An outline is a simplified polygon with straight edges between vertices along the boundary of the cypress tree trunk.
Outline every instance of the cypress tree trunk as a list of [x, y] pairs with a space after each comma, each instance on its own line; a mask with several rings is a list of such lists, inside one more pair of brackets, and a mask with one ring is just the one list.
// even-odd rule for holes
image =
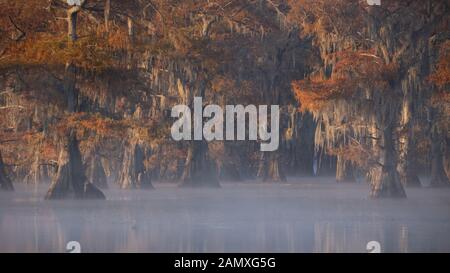
[[279, 152], [262, 152], [257, 174], [257, 177], [261, 178], [263, 181], [280, 182], [286, 182], [286, 177], [280, 163], [280, 158], [281, 156]]
[[88, 182], [82, 162], [80, 150], [75, 136], [72, 132], [67, 141], [65, 147], [61, 150], [58, 161], [58, 171], [56, 176], [49, 189], [45, 198], [48, 199], [65, 199], [69, 198], [82, 199], [105, 199], [104, 194], [96, 187], [92, 184]]
[[402, 108], [401, 115], [401, 129], [398, 148], [399, 150], [399, 155], [398, 164], [397, 168], [399, 173], [401, 182], [405, 186], [420, 187], [421, 183], [416, 173], [416, 166], [417, 164], [415, 151], [412, 126], [412, 113], [411, 109], [412, 99], [412, 91], [407, 88], [404, 92]]
[[[225, 141], [223, 144], [225, 153], [224, 158], [221, 159], [217, 167], [220, 180], [237, 181], [242, 181], [243, 179], [242, 168], [241, 170], [242, 164], [240, 164], [241, 158], [245, 158], [245, 154], [243, 154], [241, 149], [237, 150], [234, 146], [229, 145]], [[247, 165], [249, 164], [244, 164]]]
[[315, 127], [313, 117], [308, 113], [302, 113], [298, 112], [297, 108], [294, 108], [294, 112], [290, 114], [290, 139], [286, 139], [286, 143], [284, 143], [283, 155], [286, 155], [288, 159], [286, 166], [286, 173], [292, 175], [314, 175], [313, 169], [314, 159], [314, 139]]
[[39, 151], [36, 151], [34, 160], [29, 171], [24, 180], [28, 184], [37, 184], [41, 182], [47, 182], [51, 180], [51, 170], [48, 165], [41, 165]]
[[129, 44], [127, 50], [127, 66], [130, 70], [134, 68], [133, 65], [134, 65], [133, 60], [133, 54], [134, 56], [133, 50], [135, 42], [135, 33], [134, 24], [133, 20], [129, 17], [128, 16], [127, 21], [128, 34]]
[[6, 191], [13, 191], [14, 189], [11, 179], [10, 179], [7, 174], [1, 153], [0, 151], [0, 189]]
[[444, 165], [444, 161], [445, 141], [442, 135], [437, 126], [433, 126], [431, 134], [431, 177], [430, 186], [435, 187], [443, 187], [450, 186], [450, 182], [445, 170]]
[[286, 181], [286, 177], [282, 168], [280, 160], [281, 159], [281, 155], [279, 153], [275, 152], [270, 155], [269, 167], [268, 178], [273, 181], [278, 182], [284, 182]]
[[74, 7], [74, 8], [69, 9], [67, 17], [68, 21], [68, 32], [69, 40], [73, 42], [74, 41], [76, 41], [77, 37], [77, 16], [79, 9], [78, 7]]
[[[71, 113], [76, 111], [77, 106], [78, 96], [76, 90], [76, 68], [74, 64], [70, 61], [66, 63], [63, 85], [64, 83], [64, 94], [67, 99], [67, 110]], [[67, 10], [68, 33], [69, 45], [73, 44], [77, 39], [77, 20], [78, 14], [81, 10], [81, 6], [73, 6]], [[85, 0], [81, 0], [81, 5], [84, 5]]]
[[402, 184], [400, 181], [398, 173], [396, 168], [396, 164], [395, 149], [393, 137], [393, 130], [392, 125], [387, 125], [383, 131], [382, 138], [383, 142], [381, 154], [381, 162], [382, 166], [378, 166], [371, 171], [370, 175], [371, 185], [371, 189], [370, 196], [374, 198], [394, 197], [401, 198], [407, 197]]
[[67, 11], [68, 33], [69, 41], [73, 42], [77, 40], [77, 20], [78, 14], [81, 10], [81, 8], [84, 4], [86, 0], [81, 0], [80, 6], [74, 6], [70, 7]]
[[213, 159], [209, 156], [208, 149], [208, 144], [203, 140], [201, 141], [191, 141], [189, 145], [186, 159], [182, 177], [181, 187], [213, 187], [217, 188], [221, 186], [220, 185], [218, 177], [216, 164]]
[[151, 177], [150, 173], [146, 169], [144, 164], [145, 156], [145, 152], [143, 148], [136, 142], [126, 145], [124, 153], [122, 167], [120, 171], [118, 179], [118, 183], [122, 189], [128, 189], [132, 188], [139, 189], [152, 189]]
[[97, 152], [94, 151], [94, 155], [92, 156], [91, 161], [88, 167], [87, 174], [89, 181], [96, 186], [102, 189], [107, 189], [108, 187], [107, 181], [107, 177], [103, 166], [101, 161], [101, 157], [99, 156]]
[[403, 184], [409, 187], [421, 187], [421, 182], [417, 174], [417, 157], [415, 145], [416, 145], [415, 141], [411, 138], [409, 138], [407, 143], [408, 147], [408, 151], [406, 157], [406, 175], [403, 174], [405, 173], [400, 173], [400, 178]]
[[353, 167], [350, 162], [344, 159], [343, 159], [341, 155], [337, 155], [336, 172], [336, 182], [356, 182], [353, 171]]
[[299, 141], [297, 145], [297, 153], [300, 159], [295, 168], [300, 170], [303, 175], [314, 175], [314, 157], [315, 159], [314, 144], [315, 130], [316, 126], [313, 117], [308, 113], [297, 113], [297, 115], [301, 115], [301, 126], [298, 130], [300, 134]]
[[445, 143], [445, 147], [446, 147], [444, 155], [444, 167], [446, 175], [450, 178], [450, 148], [449, 150], [450, 144], [450, 138], [446, 138]]
[[67, 99], [67, 105], [66, 105], [68, 113], [72, 113], [76, 112], [78, 105], [78, 93], [76, 87], [76, 67], [70, 62], [69, 61], [66, 65], [64, 76], [64, 94]]
[[[217, 165], [213, 158], [210, 156], [208, 143], [204, 140], [191, 140], [188, 144], [188, 146], [186, 158], [181, 179], [180, 187], [205, 187], [218, 188], [220, 187], [218, 170]], [[190, 105], [190, 109], [195, 109], [195, 105], [194, 98], [197, 97], [206, 98], [206, 90], [207, 82], [203, 76], [197, 78], [198, 83], [193, 88], [191, 91], [187, 90], [181, 90], [180, 94], [182, 97], [182, 103]], [[195, 132], [196, 126], [200, 126], [204, 123], [202, 118], [197, 125], [194, 117], [192, 121], [193, 126], [192, 127]], [[201, 113], [204, 110], [202, 104]]]
[[237, 166], [232, 162], [223, 162], [220, 167], [219, 170], [219, 175], [222, 180], [238, 181], [242, 181], [242, 179], [238, 166]]
[[108, 34], [109, 30], [109, 25], [111, 5], [111, 1], [109, 0], [105, 0], [104, 16], [105, 26], [105, 30]]

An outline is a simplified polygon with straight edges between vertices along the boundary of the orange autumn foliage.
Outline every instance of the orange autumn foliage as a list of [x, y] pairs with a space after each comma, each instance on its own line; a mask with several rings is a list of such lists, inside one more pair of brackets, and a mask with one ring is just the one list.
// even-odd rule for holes
[[297, 81], [292, 83], [294, 94], [301, 105], [300, 111], [317, 111], [321, 109], [332, 99], [336, 99], [343, 96], [352, 94], [348, 92], [351, 89], [344, 86], [349, 82], [344, 79], [334, 79], [323, 80], [320, 78], [313, 78], [305, 80]]
[[330, 155], [339, 156], [348, 161], [352, 162], [356, 166], [361, 167], [365, 169], [369, 168], [378, 162], [377, 159], [376, 154], [366, 146], [362, 145], [357, 141], [353, 139], [347, 145], [336, 148], [329, 149], [328, 152]]
[[88, 135], [91, 133], [95, 133], [95, 135], [103, 137], [107, 137], [120, 136], [125, 130], [127, 128], [123, 121], [116, 121], [109, 118], [103, 117], [99, 114], [81, 113], [74, 113], [65, 117], [57, 124], [57, 128], [58, 132], [62, 135], [67, 135], [70, 130], [76, 130], [79, 135]]
[[295, 81], [292, 84], [294, 94], [301, 105], [301, 111], [318, 111], [331, 101], [338, 99], [347, 99], [361, 90], [367, 87], [375, 87], [381, 91], [386, 90], [390, 82], [396, 78], [398, 68], [396, 64], [391, 64], [387, 65], [377, 56], [371, 51], [342, 51], [331, 55], [336, 60], [331, 77], [327, 79], [322, 75], [317, 75], [305, 80]]
[[440, 57], [435, 69], [434, 73], [430, 75], [429, 80], [438, 87], [438, 92], [433, 94], [432, 101], [433, 104], [445, 103], [450, 104], [450, 93], [448, 88], [450, 83], [450, 41], [446, 41], [441, 47], [440, 52]]

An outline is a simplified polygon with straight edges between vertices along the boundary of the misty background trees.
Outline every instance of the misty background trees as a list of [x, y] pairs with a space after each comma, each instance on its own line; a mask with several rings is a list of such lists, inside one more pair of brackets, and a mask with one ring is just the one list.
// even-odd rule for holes
[[[0, 162], [0, 181], [3, 189], [12, 189], [12, 183], [41, 183], [52, 181], [48, 197], [104, 197], [98, 188], [106, 188], [108, 183], [116, 183], [122, 188], [151, 189], [153, 181], [178, 181], [180, 185], [218, 187], [220, 180], [239, 181], [254, 178], [268, 182], [283, 182], [290, 175], [335, 175], [338, 182], [364, 180], [370, 183], [372, 197], [405, 197], [404, 186], [420, 186], [419, 174], [431, 175], [431, 186], [449, 186], [449, 37], [447, 1], [390, 1], [379, 6], [368, 6], [367, 1], [277, 0], [216, 1], [136, 0], [85, 0], [74, 6], [59, 0], [0, 1], [0, 151], [4, 158]], [[191, 105], [195, 96], [202, 96], [204, 104], [226, 104], [280, 104], [280, 148], [274, 152], [260, 152], [256, 142], [177, 142], [170, 139], [171, 107], [177, 104]]]

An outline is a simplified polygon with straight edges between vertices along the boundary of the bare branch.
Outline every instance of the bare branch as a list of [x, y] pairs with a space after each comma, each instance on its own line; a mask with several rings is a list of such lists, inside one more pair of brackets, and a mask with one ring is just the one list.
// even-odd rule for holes
[[13, 20], [11, 16], [8, 16], [9, 20], [13, 26], [14, 26], [16, 30], [18, 30], [20, 34], [19, 35], [19, 36], [13, 39], [13, 40], [17, 42], [18, 41], [19, 41], [25, 37], [26, 33], [19, 27], [17, 25]]
[[18, 105], [11, 105], [7, 106], [4, 106], [0, 107], [0, 110], [4, 110], [8, 109], [17, 108], [21, 110], [25, 110], [26, 108], [24, 106]]

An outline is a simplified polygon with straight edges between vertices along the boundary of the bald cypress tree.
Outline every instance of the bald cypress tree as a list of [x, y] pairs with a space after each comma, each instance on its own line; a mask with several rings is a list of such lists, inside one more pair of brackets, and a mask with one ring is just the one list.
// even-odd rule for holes
[[87, 179], [82, 161], [81, 155], [76, 137], [72, 132], [67, 138], [65, 143], [61, 150], [58, 161], [58, 172], [47, 193], [45, 199], [105, 199], [105, 195]]
[[2, 190], [9, 191], [13, 191], [14, 189], [11, 179], [8, 176], [6, 172], [5, 164], [4, 164], [2, 156], [0, 151], [0, 189]]

